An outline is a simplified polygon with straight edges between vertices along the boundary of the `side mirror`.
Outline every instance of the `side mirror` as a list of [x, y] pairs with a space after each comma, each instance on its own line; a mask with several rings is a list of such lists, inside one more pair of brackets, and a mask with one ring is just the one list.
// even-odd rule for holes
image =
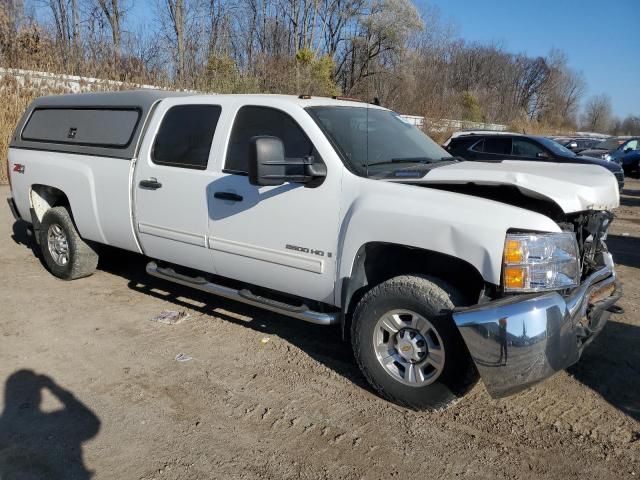
[[574, 149], [578, 148], [578, 146], [577, 142], [571, 142], [568, 144], [568, 148], [570, 149]]
[[257, 136], [250, 139], [250, 153], [248, 174], [250, 184], [260, 186], [274, 186], [281, 185], [286, 182], [308, 183], [316, 179], [326, 177], [326, 165], [319, 163], [315, 163], [313, 156], [298, 158], [286, 158], [283, 142], [279, 138], [271, 136]]
[[548, 159], [549, 157], [549, 155], [545, 152], [538, 152], [536, 155], [537, 158], [544, 159]]
[[624, 149], [624, 152], [625, 154], [630, 152], [634, 149], [630, 147], [628, 147]]
[[249, 180], [252, 185], [267, 186], [275, 186], [283, 184], [286, 170], [285, 155], [284, 146], [281, 140], [275, 137], [254, 137], [250, 139], [249, 165], [248, 172]]

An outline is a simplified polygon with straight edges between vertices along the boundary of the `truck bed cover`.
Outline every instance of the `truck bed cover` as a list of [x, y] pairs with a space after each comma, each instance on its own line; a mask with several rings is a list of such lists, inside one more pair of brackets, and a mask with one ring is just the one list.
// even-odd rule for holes
[[10, 143], [11, 148], [53, 151], [127, 159], [135, 158], [140, 137], [151, 111], [156, 103], [164, 98], [189, 95], [188, 93], [157, 90], [135, 90], [133, 91], [92, 93], [49, 96], [40, 97], [32, 102], [19, 122]]

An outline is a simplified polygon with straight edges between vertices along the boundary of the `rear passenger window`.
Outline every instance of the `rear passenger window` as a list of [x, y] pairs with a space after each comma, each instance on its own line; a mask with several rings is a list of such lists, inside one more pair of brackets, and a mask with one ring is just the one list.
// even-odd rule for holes
[[244, 173], [248, 172], [249, 153], [250, 139], [255, 136], [273, 136], [279, 138], [284, 143], [285, 156], [289, 158], [298, 158], [315, 154], [313, 145], [304, 132], [289, 115], [279, 110], [267, 107], [247, 106], [240, 109], [234, 122], [226, 158], [225, 170], [234, 173]]
[[512, 140], [508, 138], [495, 137], [485, 138], [484, 145], [484, 152], [493, 154], [510, 155], [511, 153]]
[[536, 157], [540, 153], [544, 153], [542, 148], [526, 140], [525, 139], [513, 139], [513, 149], [512, 154], [515, 156], [532, 157]]
[[484, 150], [484, 140], [480, 140], [471, 147], [471, 150], [477, 152], [483, 152]]
[[213, 137], [221, 111], [221, 107], [216, 105], [179, 105], [169, 109], [162, 121], [153, 148], [152, 159], [155, 164], [194, 169], [206, 170]]

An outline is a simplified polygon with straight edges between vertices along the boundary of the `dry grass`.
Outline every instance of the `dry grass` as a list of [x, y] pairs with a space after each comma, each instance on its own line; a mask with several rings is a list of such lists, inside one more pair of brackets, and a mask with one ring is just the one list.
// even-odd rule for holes
[[35, 98], [43, 94], [41, 89], [26, 85], [24, 86], [19, 85], [12, 77], [4, 76], [0, 81], [0, 183], [7, 183], [7, 171], [6, 167], [8, 147], [16, 125], [19, 119], [30, 102]]

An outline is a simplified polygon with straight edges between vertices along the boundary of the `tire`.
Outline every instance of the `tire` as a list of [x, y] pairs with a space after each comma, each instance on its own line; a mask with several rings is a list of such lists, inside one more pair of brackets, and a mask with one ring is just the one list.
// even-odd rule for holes
[[98, 261], [98, 256], [94, 249], [81, 238], [66, 207], [54, 207], [45, 212], [40, 227], [40, 244], [44, 262], [50, 272], [59, 279], [72, 280], [88, 276], [95, 272]]
[[[355, 308], [351, 328], [351, 336], [354, 355], [361, 370], [370, 384], [381, 396], [394, 403], [416, 410], [430, 410], [444, 408], [463, 395], [474, 385], [478, 378], [478, 373], [459, 332], [448, 312], [456, 306], [462, 304], [462, 297], [456, 289], [439, 279], [427, 276], [407, 275], [393, 278], [376, 286], [364, 295]], [[414, 356], [408, 362], [404, 355]], [[417, 329], [409, 328], [413, 324]], [[394, 327], [398, 333], [392, 333]], [[393, 328], [387, 328], [392, 323]]]

